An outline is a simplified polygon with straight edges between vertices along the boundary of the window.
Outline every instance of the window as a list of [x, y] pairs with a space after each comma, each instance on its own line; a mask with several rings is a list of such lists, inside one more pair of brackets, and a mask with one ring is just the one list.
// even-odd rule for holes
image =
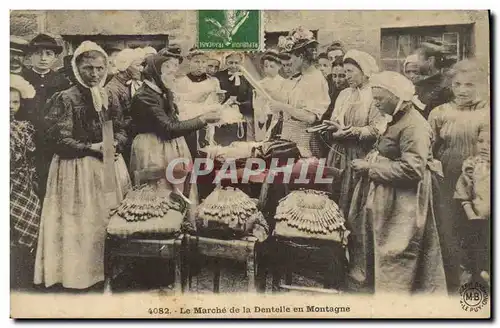
[[460, 60], [471, 56], [473, 49], [471, 48], [472, 28], [472, 24], [468, 25], [458, 25], [402, 28], [384, 28], [381, 32], [381, 58], [384, 69], [393, 71], [402, 72], [404, 60], [409, 55], [419, 48], [422, 42], [433, 40], [440, 41], [446, 47], [450, 65]]

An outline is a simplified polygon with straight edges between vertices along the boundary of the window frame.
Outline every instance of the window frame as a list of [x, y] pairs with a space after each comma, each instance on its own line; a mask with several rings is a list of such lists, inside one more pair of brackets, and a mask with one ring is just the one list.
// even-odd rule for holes
[[[391, 27], [381, 28], [381, 35], [380, 48], [381, 46], [380, 58], [382, 66], [386, 69], [387, 62], [395, 62], [397, 71], [402, 73], [402, 67], [405, 58], [399, 56], [399, 52], [401, 48], [400, 39], [403, 36], [409, 36], [410, 43], [409, 45], [410, 53], [416, 49], [422, 42], [424, 37], [429, 37], [438, 34], [443, 40], [446, 34], [457, 34], [457, 44], [456, 42], [457, 51], [456, 60], [458, 61], [472, 56], [474, 52], [473, 43], [472, 41], [473, 35], [474, 24], [454, 24], [452, 25], [418, 26], [398, 27]], [[395, 56], [385, 57], [384, 42], [387, 42], [387, 37], [396, 37], [396, 43]], [[414, 42], [413, 38], [418, 39], [416, 48], [413, 46]]]

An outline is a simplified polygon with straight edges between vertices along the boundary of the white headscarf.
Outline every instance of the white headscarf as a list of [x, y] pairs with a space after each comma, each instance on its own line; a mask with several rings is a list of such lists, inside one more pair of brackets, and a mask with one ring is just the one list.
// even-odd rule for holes
[[365, 76], [369, 77], [375, 73], [379, 72], [379, 68], [377, 64], [375, 59], [370, 55], [368, 53], [353, 49], [347, 52], [344, 57], [344, 61], [349, 58], [354, 61], [359, 65]]
[[118, 53], [115, 59], [115, 65], [117, 70], [121, 72], [126, 71], [134, 62], [138, 61], [142, 62], [146, 55], [145, 49], [138, 48], [134, 49], [126, 48]]
[[154, 55], [157, 54], [157, 50], [154, 48], [150, 46], [148, 46], [142, 49], [144, 53], [144, 55], [145, 57], [150, 55]]
[[[104, 86], [106, 79], [108, 67], [108, 57], [106, 53], [100, 46], [93, 42], [89, 41], [85, 41], [76, 49], [71, 62], [72, 67], [76, 80], [83, 86], [89, 89], [91, 93], [93, 102], [94, 108], [97, 112], [101, 112], [103, 107], [107, 110], [108, 104], [108, 99], [106, 91], [104, 90]], [[76, 59], [82, 54], [91, 51], [96, 51], [102, 54], [104, 58], [105, 67], [105, 71], [101, 80], [97, 86], [91, 87], [85, 84], [79, 73], [78, 68], [76, 63]]]
[[31, 99], [35, 97], [36, 91], [32, 85], [26, 80], [21, 76], [17, 74], [10, 74], [10, 88], [17, 90], [20, 94], [21, 99]]
[[379, 87], [385, 89], [389, 91], [399, 98], [399, 101], [393, 114], [394, 115], [400, 110], [402, 105], [404, 101], [412, 101], [416, 107], [420, 107], [421, 103], [415, 95], [415, 87], [411, 81], [403, 75], [396, 72], [390, 71], [384, 71], [372, 76], [370, 80], [371, 87]]
[[[353, 102], [359, 102], [361, 105], [359, 110], [363, 110], [362, 115], [368, 117], [371, 104], [373, 100], [371, 87], [368, 84], [361, 87], [343, 89], [337, 99], [332, 117], [332, 119], [336, 120], [343, 125], [346, 112], [349, 110]], [[368, 53], [353, 49], [348, 51], [342, 60], [350, 59], [357, 63], [364, 75], [369, 77], [380, 70], [374, 58], [370, 55]]]

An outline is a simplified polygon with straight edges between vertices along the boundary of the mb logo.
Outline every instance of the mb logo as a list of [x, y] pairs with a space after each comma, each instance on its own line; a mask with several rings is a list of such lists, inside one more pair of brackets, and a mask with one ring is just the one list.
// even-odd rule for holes
[[478, 283], [470, 283], [463, 285], [460, 289], [461, 301], [460, 299], [461, 306], [464, 311], [473, 312], [477, 312], [481, 309], [488, 304], [488, 293], [485, 287]]
[[465, 291], [464, 299], [468, 304], [472, 306], [476, 305], [480, 303], [483, 297], [482, 296], [482, 292], [476, 289], [469, 289], [466, 293]]

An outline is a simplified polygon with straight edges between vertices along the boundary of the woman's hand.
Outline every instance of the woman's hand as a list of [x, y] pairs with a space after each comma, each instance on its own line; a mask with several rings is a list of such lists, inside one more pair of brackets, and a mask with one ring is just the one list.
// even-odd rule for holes
[[287, 106], [285, 104], [278, 101], [272, 100], [273, 101], [269, 101], [268, 105], [271, 112], [274, 113], [278, 113], [284, 111], [285, 111]]
[[238, 102], [236, 97], [234, 96], [230, 96], [232, 97], [229, 97], [227, 101], [223, 104], [225, 105], [230, 106], [239, 106], [240, 104], [240, 102]]
[[222, 114], [220, 110], [218, 109], [214, 109], [207, 112], [200, 116], [203, 122], [210, 124], [217, 123], [220, 121]]
[[258, 238], [254, 236], [250, 235], [251, 236], [246, 236], [242, 238], [242, 240], [252, 242], [258, 241]]
[[93, 143], [91, 146], [91, 150], [93, 150], [93, 151], [102, 153], [103, 151], [103, 143], [101, 142], [97, 143]]
[[369, 170], [369, 166], [370, 166], [369, 162], [366, 161], [362, 159], [356, 159], [351, 162], [351, 167], [357, 172], [364, 172]]
[[344, 139], [349, 138], [355, 135], [355, 134], [352, 127], [350, 127], [350, 128], [338, 130], [332, 133], [332, 135], [331, 135], [333, 139]]

